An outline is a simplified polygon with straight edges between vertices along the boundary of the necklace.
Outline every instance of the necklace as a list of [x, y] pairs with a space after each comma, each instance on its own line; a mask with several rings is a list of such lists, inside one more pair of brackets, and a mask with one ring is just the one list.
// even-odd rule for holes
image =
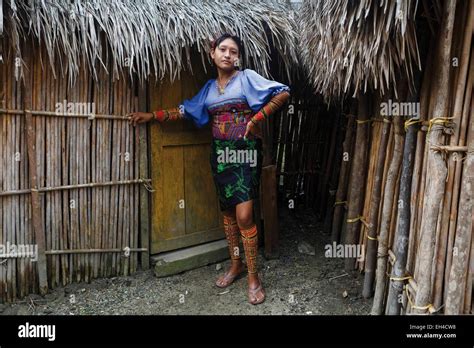
[[237, 76], [238, 71], [237, 71], [233, 73], [233, 74], [228, 80], [223, 87], [222, 87], [218, 81], [218, 79], [216, 79], [216, 86], [220, 95], [224, 94], [225, 90], [225, 89], [230, 82]]

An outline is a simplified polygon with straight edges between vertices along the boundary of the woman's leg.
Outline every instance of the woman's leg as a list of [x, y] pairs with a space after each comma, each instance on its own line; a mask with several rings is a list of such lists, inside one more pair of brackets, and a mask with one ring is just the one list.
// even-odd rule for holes
[[257, 269], [258, 242], [256, 225], [253, 221], [253, 201], [251, 200], [246, 202], [241, 203], [236, 206], [236, 213], [237, 223], [239, 227], [243, 242], [246, 258], [248, 271], [249, 301], [253, 304], [258, 304], [264, 301], [265, 297], [265, 293], [263, 289], [262, 284], [258, 276]]
[[224, 218], [224, 229], [228, 245], [229, 253], [231, 260], [231, 267], [228, 272], [227, 272], [217, 280], [216, 285], [219, 287], [224, 287], [228, 286], [232, 283], [236, 276], [240, 274], [244, 270], [244, 266], [242, 262], [240, 257], [239, 242], [239, 236], [240, 232], [236, 221], [235, 208], [223, 212]]

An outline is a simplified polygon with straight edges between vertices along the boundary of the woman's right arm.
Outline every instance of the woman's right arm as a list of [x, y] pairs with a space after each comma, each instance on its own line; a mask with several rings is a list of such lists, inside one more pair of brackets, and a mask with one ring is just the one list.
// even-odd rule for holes
[[181, 106], [173, 108], [155, 111], [152, 113], [154, 117], [154, 119], [161, 123], [163, 122], [172, 121], [185, 118], [184, 117], [184, 108]]
[[184, 118], [184, 111], [181, 106], [147, 113], [145, 112], [137, 112], [129, 114], [130, 119], [130, 123], [134, 126], [137, 124], [148, 122], [155, 120], [161, 123], [164, 122], [172, 121]]
[[176, 107], [157, 111], [149, 113], [138, 112], [130, 114], [130, 122], [134, 125], [141, 123], [148, 122], [154, 119], [159, 122], [173, 121], [179, 119], [188, 119], [193, 121], [195, 125], [199, 128], [203, 126], [209, 122], [209, 117], [205, 102], [209, 89], [214, 80], [208, 80], [204, 86], [201, 89], [193, 98], [184, 100], [183, 103]]

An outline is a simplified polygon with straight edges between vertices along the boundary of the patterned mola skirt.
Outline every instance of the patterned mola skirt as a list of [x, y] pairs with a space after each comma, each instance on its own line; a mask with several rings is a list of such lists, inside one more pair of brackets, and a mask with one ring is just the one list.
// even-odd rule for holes
[[252, 200], [258, 197], [261, 172], [262, 166], [262, 143], [261, 139], [233, 140], [222, 140], [214, 138], [212, 142], [211, 154], [210, 159], [212, 172], [218, 196], [221, 211], [231, 208], [240, 203]]

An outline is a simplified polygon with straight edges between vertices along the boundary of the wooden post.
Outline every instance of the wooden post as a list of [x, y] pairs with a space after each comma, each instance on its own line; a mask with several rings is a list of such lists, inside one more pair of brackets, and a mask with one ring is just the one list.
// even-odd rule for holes
[[[422, 131], [420, 128], [416, 136], [416, 148], [414, 158], [410, 204], [411, 208], [410, 231], [410, 237], [408, 243], [408, 253], [406, 265], [406, 270], [413, 274], [415, 273], [416, 250], [418, 246], [418, 234], [419, 236], [418, 222], [422, 217], [418, 214], [422, 199], [421, 189], [424, 185], [423, 169], [426, 132]], [[426, 60], [426, 66], [420, 93], [420, 121], [426, 121], [429, 108], [429, 101], [433, 83], [433, 75], [430, 73], [435, 63], [432, 58], [435, 54], [435, 36], [432, 35]], [[406, 293], [403, 297], [406, 298]]]
[[[384, 122], [382, 126], [382, 132], [376, 161], [373, 188], [371, 196], [371, 203], [369, 221], [369, 226], [367, 234], [368, 238], [367, 243], [367, 257], [365, 267], [364, 281], [362, 293], [364, 298], [369, 298], [372, 296], [377, 256], [377, 236], [379, 211], [381, 204], [382, 180], [388, 142], [391, 124], [388, 119], [384, 118]], [[380, 110], [378, 106], [376, 110]]]
[[347, 121], [345, 137], [343, 144], [342, 161], [340, 169], [339, 180], [336, 194], [335, 205], [333, 215], [333, 220], [331, 230], [331, 238], [332, 242], [339, 243], [345, 207], [346, 205], [342, 203], [346, 201], [347, 195], [350, 170], [350, 159], [352, 156], [352, 150], [355, 119], [355, 104], [353, 101], [351, 108], [351, 113], [347, 117]]
[[[345, 239], [345, 244], [350, 245], [354, 245], [358, 242], [360, 231], [360, 222], [359, 218], [363, 207], [364, 199], [366, 172], [367, 162], [369, 129], [370, 123], [368, 122], [369, 118], [368, 105], [368, 99], [366, 94], [362, 94], [359, 98], [357, 127], [356, 136], [355, 149], [351, 163], [352, 166], [350, 182], [350, 188], [348, 202], [347, 229]], [[355, 267], [355, 257], [351, 258], [345, 257], [345, 268], [347, 272], [353, 271]]]
[[386, 313], [390, 315], [400, 315], [401, 302], [399, 300], [399, 295], [402, 293], [406, 268], [410, 222], [410, 200], [414, 158], [414, 154], [416, 147], [416, 140], [417, 132], [416, 125], [412, 125], [407, 128], [407, 133], [403, 153], [403, 162], [400, 183], [400, 194], [399, 192], [397, 231], [393, 248], [396, 256], [395, 262], [392, 269], [391, 275], [389, 293], [387, 297]]
[[[472, 300], [474, 284], [473, 278], [474, 276], [474, 243], [471, 242], [470, 260], [468, 268], [468, 275], [467, 282], [466, 291], [464, 299], [464, 313], [467, 314], [474, 314], [474, 303]], [[474, 213], [472, 216], [472, 223], [474, 226]]]
[[[436, 308], [440, 307], [443, 301], [443, 291], [446, 296], [448, 291], [447, 287], [451, 263], [452, 251], [458, 211], [459, 196], [462, 170], [461, 167], [462, 161], [458, 161], [456, 157], [459, 154], [451, 154], [448, 164], [448, 170], [446, 188], [444, 197], [440, 236], [437, 242], [438, 246], [436, 253], [435, 275], [433, 294], [433, 303]], [[459, 31], [454, 31], [462, 33], [461, 28], [465, 28], [464, 35], [459, 35], [462, 40], [462, 48], [459, 61], [460, 65], [458, 70], [457, 82], [455, 90], [453, 112], [454, 132], [449, 138], [449, 145], [454, 146], [461, 145], [465, 145], [465, 133], [469, 112], [463, 112], [463, 105], [464, 95], [468, 96], [470, 92], [468, 91], [472, 86], [467, 83], [467, 75], [469, 63], [469, 56], [471, 49], [472, 33], [474, 17], [474, 4], [472, 1], [464, 4], [463, 14], [459, 17], [465, 16], [467, 11], [466, 21], [459, 21]], [[469, 101], [466, 106], [469, 107]]]
[[[428, 149], [428, 159], [427, 173], [429, 173], [425, 194], [422, 215], [420, 244], [418, 256], [419, 260], [418, 265], [419, 272], [417, 280], [418, 284], [418, 291], [416, 292], [414, 313], [424, 314], [432, 305], [432, 298], [431, 294], [432, 288], [432, 271], [436, 232], [441, 203], [443, 199], [447, 171], [446, 164], [441, 153]], [[456, 4], [456, 0], [446, 0], [443, 12], [440, 34], [438, 65], [440, 70], [436, 72], [437, 81], [434, 85], [440, 87], [435, 89], [432, 97], [434, 102], [433, 113], [433, 118], [443, 118], [447, 117], [449, 99], [447, 88], [440, 88], [448, 85], [451, 56], [451, 47]], [[430, 145], [443, 145], [442, 133], [444, 129], [444, 125], [433, 124], [427, 138]]]
[[[406, 123], [404, 128], [406, 133], [403, 151], [402, 168], [399, 188], [398, 209], [398, 215], [396, 233], [392, 248], [396, 256], [389, 281], [389, 290], [386, 301], [386, 313], [392, 315], [399, 315], [401, 308], [401, 302], [399, 297], [402, 293], [404, 281], [405, 281], [408, 251], [411, 215], [411, 197], [412, 181], [417, 140], [417, 136], [419, 125], [419, 120], [416, 120], [417, 123]], [[378, 276], [381, 277], [379, 284], [379, 296], [382, 297], [385, 290], [385, 275], [387, 266], [385, 262], [379, 271], [377, 268]], [[378, 303], [373, 305], [372, 314], [381, 314], [381, 311], [383, 298], [377, 298]], [[420, 74], [415, 74], [415, 91], [420, 90], [421, 78]], [[383, 246], [379, 244], [379, 255], [383, 252], [387, 252], [388, 245]], [[429, 84], [430, 81], [429, 74], [426, 73], [424, 77], [424, 83]], [[412, 102], [419, 99], [421, 92], [411, 97]], [[423, 93], [428, 90], [428, 85], [424, 85]], [[421, 119], [421, 113], [417, 116]]]
[[262, 198], [264, 226], [265, 257], [268, 259], [279, 258], [279, 230], [277, 206], [276, 165], [272, 165], [262, 168], [262, 192], [264, 193]]
[[[466, 144], [466, 130], [468, 126], [469, 112], [470, 101], [466, 101], [472, 93], [472, 76], [474, 53], [471, 45], [473, 37], [472, 33], [474, 26], [474, 4], [471, 0], [463, 11], [468, 13], [461, 15], [467, 17], [466, 22], [460, 23], [459, 31], [464, 27], [464, 36], [459, 61], [460, 65], [457, 70], [456, 91], [453, 97], [454, 103], [453, 113], [455, 132], [451, 135], [449, 144], [462, 146]], [[447, 235], [447, 246], [444, 250], [445, 257], [441, 262], [441, 257], [437, 261], [437, 265], [444, 266], [444, 272], [440, 271], [440, 276], [436, 279], [434, 301], [435, 306], [439, 306], [443, 300], [446, 301], [446, 296], [448, 292], [449, 274], [451, 266], [457, 219], [459, 213], [458, 209], [462, 169], [462, 161], [458, 161], [455, 154], [451, 154], [451, 159], [448, 163], [448, 182], [446, 186], [448, 192], [452, 192], [452, 196], [446, 209], [449, 214], [444, 214], [449, 217], [449, 227]], [[468, 65], [470, 68], [469, 77], [470, 81], [466, 81]], [[471, 56], [469, 63], [469, 51]], [[454, 173], [451, 171], [454, 165]], [[444, 296], [441, 298], [441, 292]]]
[[[266, 229], [270, 228], [265, 220], [266, 217], [265, 212], [265, 205], [268, 192], [266, 188], [264, 173], [265, 167], [271, 165], [272, 159], [273, 133], [272, 128], [274, 117], [270, 117], [267, 121], [263, 123], [262, 128], [262, 169], [261, 184], [259, 190], [259, 198], [254, 201], [254, 218], [257, 229], [259, 246], [264, 245], [266, 255], [267, 245], [267, 234], [272, 232]], [[275, 184], [275, 190], [277, 189], [276, 182]]]
[[[143, 270], [149, 269], [150, 265], [149, 257], [150, 255], [150, 216], [149, 199], [150, 197], [149, 192], [144, 185], [140, 185], [140, 199], [139, 203], [140, 215], [140, 247], [148, 250], [141, 253], [140, 258], [141, 266]], [[145, 123], [139, 127], [138, 133], [139, 135], [139, 177], [145, 179], [149, 178], [150, 176], [148, 168], [148, 157], [147, 134], [147, 127]], [[139, 81], [138, 110], [148, 110], [147, 99], [147, 86], [143, 84]]]
[[474, 106], [474, 98], [469, 96], [466, 98], [471, 98], [471, 112], [470, 123], [468, 126], [468, 150], [464, 165], [459, 205], [459, 214], [457, 224], [452, 260], [447, 287], [446, 307], [445, 314], [452, 315], [462, 314], [463, 312], [467, 273], [469, 269], [469, 257], [474, 257], [470, 254], [473, 225], [474, 205]]
[[32, 215], [33, 227], [35, 238], [35, 242], [38, 248], [37, 263], [37, 267], [39, 282], [39, 290], [41, 294], [45, 295], [48, 291], [47, 273], [45, 249], [45, 234], [43, 220], [42, 218], [43, 214], [38, 191], [36, 153], [36, 133], [33, 124], [33, 117], [31, 112], [32, 106], [32, 85], [31, 74], [33, 63], [29, 51], [26, 58], [27, 68], [24, 73], [23, 88], [22, 94], [24, 99], [23, 103], [25, 110], [25, 120], [27, 143], [27, 148], [29, 171], [29, 177], [31, 192]]
[[262, 206], [263, 188], [261, 187], [260, 186], [258, 198], [254, 200], [254, 206], [253, 204], [254, 214], [254, 220], [257, 228], [258, 244], [259, 247], [264, 245], [264, 234], [263, 227], [264, 227], [262, 219]]
[[[327, 141], [326, 145], [329, 147], [327, 152], [327, 157], [323, 165], [325, 169], [322, 173], [323, 177], [321, 181], [323, 190], [320, 195], [320, 201], [319, 199], [318, 209], [320, 216], [326, 216], [328, 210], [332, 212], [332, 207], [334, 203], [334, 198], [331, 198], [331, 190], [332, 175], [331, 175], [334, 165], [334, 159], [336, 151], [337, 144], [339, 127], [340, 113], [336, 113], [338, 114], [333, 118], [333, 124], [327, 128], [332, 128], [331, 130], [327, 129], [328, 133], [331, 132], [329, 137], [326, 139]], [[326, 205], [332, 200], [330, 207], [326, 207], [326, 212], [324, 212], [324, 205]], [[301, 142], [301, 137], [300, 138], [300, 144]], [[335, 192], [334, 194], [332, 196], [335, 196]]]
[[[4, 28], [3, 19], [3, 0], [0, 0], [0, 39], [3, 39], [3, 32]], [[2, 53], [1, 49], [0, 51], [0, 55]], [[2, 58], [3, 60], [3, 57]]]
[[393, 215], [392, 212], [394, 204], [395, 192], [399, 170], [401, 164], [403, 147], [402, 121], [401, 117], [395, 117], [393, 120], [393, 134], [394, 140], [393, 151], [390, 155], [391, 159], [386, 178], [382, 204], [382, 209], [380, 227], [378, 252], [380, 256], [377, 269], [377, 276], [378, 282], [375, 295], [373, 311], [375, 310], [377, 314], [381, 314], [382, 309], [379, 305], [382, 300], [381, 295], [383, 292], [385, 284], [381, 285], [382, 279], [385, 279], [386, 259], [390, 242], [390, 229], [392, 222]]
[[[328, 177], [328, 196], [325, 203], [324, 222], [324, 228], [325, 233], [331, 233], [331, 226], [333, 218], [337, 189], [339, 178], [339, 174], [341, 163], [339, 160], [342, 156], [342, 138], [344, 135], [343, 123], [345, 123], [345, 118], [338, 109], [338, 116], [335, 120], [334, 129], [335, 133], [333, 137], [334, 144], [331, 147], [331, 152], [327, 166], [326, 176]], [[324, 210], [323, 203], [321, 209]], [[307, 192], [306, 188], [304, 192]]]

